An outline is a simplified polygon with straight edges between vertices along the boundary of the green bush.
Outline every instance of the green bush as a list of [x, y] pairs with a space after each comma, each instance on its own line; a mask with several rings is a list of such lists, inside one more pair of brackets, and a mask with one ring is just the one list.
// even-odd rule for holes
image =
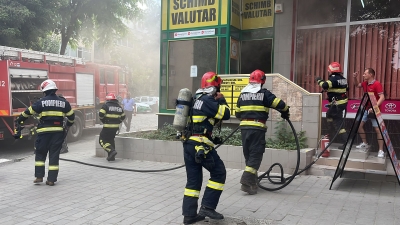
[[[280, 149], [293, 150], [297, 150], [297, 147], [293, 133], [289, 125], [283, 120], [277, 122], [277, 128], [275, 132], [275, 139], [268, 138], [266, 143], [266, 147], [269, 148]], [[307, 142], [307, 138], [305, 135], [305, 131], [299, 131], [301, 132], [297, 132], [297, 137], [299, 141], [300, 148], [304, 148], [308, 147]]]
[[[266, 140], [266, 148], [284, 149], [291, 150], [296, 150], [297, 148], [293, 134], [290, 128], [284, 120], [278, 122], [277, 128], [275, 132], [276, 138], [272, 139], [270, 138]], [[137, 132], [133, 133], [121, 134], [121, 136], [135, 137], [140, 138], [155, 140], [178, 141], [180, 140], [176, 138], [176, 131], [172, 125], [165, 123], [161, 129], [152, 131], [147, 131]], [[242, 146], [241, 133], [239, 128], [229, 139], [224, 142], [224, 145]], [[223, 127], [220, 132], [214, 128], [213, 137], [221, 137], [224, 141], [234, 130], [228, 127]], [[308, 147], [306, 143], [308, 138], [305, 135], [305, 131], [301, 131], [297, 133], [297, 135], [299, 140], [300, 148], [304, 148]]]

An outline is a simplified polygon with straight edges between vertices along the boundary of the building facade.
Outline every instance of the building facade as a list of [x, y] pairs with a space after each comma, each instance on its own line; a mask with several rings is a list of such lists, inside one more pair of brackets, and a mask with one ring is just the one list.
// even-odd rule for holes
[[[320, 87], [313, 81], [317, 77], [328, 78], [327, 67], [333, 60], [341, 63], [350, 85], [349, 96], [350, 100], [348, 118], [354, 118], [358, 103], [362, 96], [362, 90], [354, 88], [352, 74], [358, 70], [361, 75], [368, 66], [376, 70], [376, 79], [383, 84], [386, 100], [381, 109], [389, 131], [394, 135], [400, 134], [397, 127], [400, 119], [400, 80], [399, 71], [400, 7], [400, 0], [233, 0], [164, 0], [162, 7], [160, 82], [160, 104], [159, 125], [172, 121], [175, 105], [179, 90], [185, 87], [195, 91], [199, 86], [201, 77], [206, 71], [215, 71], [220, 74], [247, 74], [256, 69], [260, 69], [268, 73], [280, 73], [310, 92], [321, 92]], [[190, 72], [193, 65], [197, 66], [197, 76]], [[394, 147], [400, 146], [394, 143]]]

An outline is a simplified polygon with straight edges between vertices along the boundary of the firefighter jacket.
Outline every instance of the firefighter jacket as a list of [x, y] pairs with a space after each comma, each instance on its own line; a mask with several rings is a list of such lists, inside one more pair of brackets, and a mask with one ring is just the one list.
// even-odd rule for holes
[[99, 112], [99, 117], [103, 124], [104, 129], [105, 128], [119, 128], [119, 124], [125, 119], [125, 114], [122, 108], [119, 104], [117, 100], [110, 100], [105, 102], [105, 103], [102, 107]]
[[267, 89], [262, 89], [255, 93], [243, 92], [239, 95], [235, 112], [236, 117], [241, 120], [240, 124], [241, 128], [253, 128], [266, 129], [267, 127], [265, 124], [269, 116], [269, 108], [272, 108], [282, 112], [286, 112], [289, 108], [284, 101], [278, 98]]
[[210, 94], [201, 94], [194, 102], [192, 114], [191, 118], [192, 118], [193, 125], [192, 132], [193, 136], [188, 139], [199, 142], [203, 142], [208, 145], [213, 146], [212, 142], [210, 140], [212, 134], [213, 128], [220, 120], [228, 120], [230, 117], [230, 110], [226, 103], [225, 98], [221, 98], [217, 100]]
[[337, 105], [346, 104], [348, 101], [347, 93], [348, 87], [347, 79], [344, 77], [339, 73], [334, 73], [330, 75], [328, 80], [327, 81], [319, 80], [317, 81], [318, 85], [322, 87], [323, 89], [327, 91], [327, 93], [329, 104], [331, 104], [333, 100], [334, 100]]
[[36, 131], [38, 134], [48, 132], [64, 132], [63, 121], [66, 116], [67, 120], [66, 126], [71, 126], [74, 122], [75, 115], [68, 101], [64, 98], [59, 98], [54, 92], [42, 98], [33, 104], [29, 107], [18, 117], [17, 122], [20, 123], [26, 120], [30, 116], [35, 116], [39, 120]]

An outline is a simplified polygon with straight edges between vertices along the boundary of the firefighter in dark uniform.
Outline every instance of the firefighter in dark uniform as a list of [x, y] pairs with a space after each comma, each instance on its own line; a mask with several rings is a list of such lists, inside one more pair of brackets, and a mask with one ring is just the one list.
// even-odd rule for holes
[[329, 131], [333, 130], [338, 133], [339, 138], [343, 143], [343, 145], [339, 146], [339, 149], [344, 149], [346, 140], [348, 136], [345, 128], [341, 128], [342, 123], [344, 119], [343, 116], [343, 111], [347, 108], [348, 99], [347, 95], [348, 85], [347, 78], [343, 77], [341, 65], [337, 62], [332, 62], [328, 67], [329, 79], [326, 81], [322, 80], [322, 78], [318, 77], [315, 79], [319, 86], [321, 86], [327, 93], [329, 103], [328, 106], [329, 108], [326, 114], [327, 124]]
[[[35, 144], [35, 178], [34, 183], [38, 183], [43, 182], [43, 178], [45, 175], [45, 163], [47, 154], [49, 151], [49, 160], [48, 175], [46, 183], [48, 185], [53, 186], [57, 180], [59, 169], [59, 155], [65, 136], [65, 129], [63, 126], [64, 115], [67, 117], [67, 126], [71, 126], [74, 121], [75, 115], [68, 101], [59, 97], [55, 94], [58, 89], [53, 80], [45, 80], [40, 87], [41, 91], [44, 92], [45, 96], [28, 108], [17, 118], [16, 123], [20, 125], [30, 116], [36, 115], [37, 113], [40, 121], [36, 131], [38, 135]], [[20, 138], [20, 130], [15, 133], [15, 138]]]
[[250, 74], [249, 83], [246, 87], [242, 89], [241, 93], [238, 98], [237, 105], [235, 111], [235, 115], [240, 121], [241, 119], [240, 125], [242, 140], [243, 151], [246, 166], [243, 173], [240, 181], [241, 185], [241, 190], [250, 194], [257, 194], [257, 172], [261, 164], [266, 143], [265, 138], [267, 128], [266, 123], [269, 113], [269, 107], [280, 111], [282, 119], [289, 119], [289, 106], [286, 105], [285, 102], [278, 98], [268, 90], [261, 87], [265, 83], [266, 77], [264, 72], [260, 70], [255, 70]]
[[[220, 197], [223, 190], [226, 177], [226, 170], [223, 162], [214, 148], [214, 144], [218, 144], [216, 140], [211, 137], [214, 125], [230, 118], [230, 112], [225, 99], [220, 92], [221, 79], [215, 72], [208, 72], [203, 75], [201, 83], [201, 89], [196, 90], [191, 116], [191, 121], [187, 129], [191, 134], [189, 138], [183, 142], [184, 154], [184, 158], [187, 176], [187, 182], [185, 188], [182, 209], [182, 213], [184, 217], [184, 224], [191, 224], [205, 219], [206, 216], [213, 219], [224, 219], [223, 215], [215, 211]], [[202, 166], [210, 172], [210, 178], [206, 187], [198, 215], [197, 213], [199, 197], [203, 179]]]
[[117, 153], [115, 149], [115, 142], [114, 140], [120, 124], [125, 118], [125, 114], [116, 97], [114, 93], [109, 93], [106, 97], [106, 102], [102, 107], [99, 112], [99, 118], [103, 124], [103, 128], [99, 136], [99, 142], [102, 147], [108, 154], [107, 161], [115, 161], [115, 157]]

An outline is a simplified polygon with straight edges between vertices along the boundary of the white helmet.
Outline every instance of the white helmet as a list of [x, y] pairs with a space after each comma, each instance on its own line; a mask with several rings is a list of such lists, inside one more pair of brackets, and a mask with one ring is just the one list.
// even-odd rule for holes
[[56, 86], [55, 82], [49, 79], [41, 83], [40, 88], [41, 91], [44, 92], [48, 91], [49, 90], [58, 90], [57, 86]]

